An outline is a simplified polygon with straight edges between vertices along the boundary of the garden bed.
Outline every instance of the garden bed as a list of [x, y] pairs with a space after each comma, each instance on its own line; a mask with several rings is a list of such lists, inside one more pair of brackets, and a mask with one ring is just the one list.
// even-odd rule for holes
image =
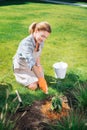
[[[16, 113], [14, 116], [15, 119], [17, 119], [16, 124], [14, 130], [45, 130], [43, 129], [47, 130], [50, 129], [50, 124], [54, 124], [52, 125], [56, 124], [57, 120], [60, 120], [63, 116], [67, 116], [69, 111], [70, 111], [70, 108], [67, 102], [64, 101], [63, 104], [62, 111], [59, 113], [55, 111], [52, 111], [51, 109], [52, 97], [49, 97], [49, 98], [42, 101], [36, 101], [30, 106], [28, 106], [24, 108], [20, 108]], [[63, 100], [65, 100], [64, 98]]]

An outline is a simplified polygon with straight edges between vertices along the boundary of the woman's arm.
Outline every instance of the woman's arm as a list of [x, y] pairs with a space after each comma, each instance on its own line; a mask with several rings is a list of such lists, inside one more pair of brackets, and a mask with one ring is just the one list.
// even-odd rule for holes
[[36, 61], [36, 66], [38, 67], [39, 71], [40, 72], [42, 77], [44, 77], [44, 73], [43, 68], [40, 62], [40, 57], [38, 57]]
[[38, 57], [36, 61], [36, 65], [39, 66], [41, 66], [40, 61], [40, 57]]

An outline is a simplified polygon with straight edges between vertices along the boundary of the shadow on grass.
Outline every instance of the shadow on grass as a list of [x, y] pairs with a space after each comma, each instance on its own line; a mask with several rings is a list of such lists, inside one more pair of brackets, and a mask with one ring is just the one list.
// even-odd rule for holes
[[0, 6], [4, 6], [13, 5], [19, 5], [21, 4], [32, 3], [30, 2], [35, 3], [46, 3], [41, 1], [35, 0], [0, 0]]
[[73, 89], [78, 81], [80, 81], [79, 78], [79, 76], [73, 73], [66, 74], [66, 77], [63, 79], [59, 79], [49, 76], [46, 75], [46, 78], [50, 87], [53, 87], [51, 88], [55, 89], [60, 92], [65, 92], [65, 91]]
[[[18, 88], [19, 94], [22, 99], [23, 103], [23, 106], [31, 105], [33, 101], [40, 100], [42, 100], [50, 97], [51, 95], [52, 97], [52, 93], [50, 89], [51, 88], [55, 90], [57, 91], [55, 92], [62, 93], [68, 97], [69, 99], [73, 100], [73, 105], [75, 102], [72, 95], [72, 91], [77, 85], [79, 88], [79, 83], [83, 84], [87, 84], [87, 81], [81, 81], [79, 76], [76, 74], [72, 73], [68, 73], [65, 78], [66, 79], [57, 79], [51, 76], [45, 75], [45, 77], [48, 83], [49, 89], [50, 91], [48, 95], [45, 95], [41, 90], [37, 90], [34, 92], [28, 91], [27, 88]], [[19, 103], [19, 101], [18, 101], [16, 93], [12, 92], [13, 93], [10, 93], [12, 90], [12, 85], [7, 83], [3, 84], [0, 84], [0, 108], [1, 110], [4, 104], [5, 104], [7, 96], [6, 93], [8, 89], [10, 92], [9, 97], [8, 99], [10, 105], [16, 97], [16, 102], [12, 104], [12, 107], [11, 105], [10, 109], [17, 106]], [[20, 87], [22, 87], [21, 85]]]
[[12, 91], [12, 87], [11, 84], [7, 83], [0, 83], [0, 111], [2, 109], [6, 102], [7, 97], [9, 94], [8, 93]]
[[22, 105], [20, 105], [20, 101], [18, 99], [17, 95], [12, 88], [14, 87], [10, 84], [8, 83], [0, 83], [0, 110], [1, 112], [6, 105], [7, 103], [8, 105], [8, 111], [12, 113], [15, 107], [16, 110], [18, 108], [16, 107], [22, 108], [27, 106], [31, 106], [33, 104], [31, 103], [37, 100], [42, 100], [47, 98], [48, 96], [42, 92], [40, 91], [42, 90], [38, 90], [38, 93], [37, 91], [33, 92], [28, 90], [27, 88], [23, 88], [23, 86], [19, 86], [22, 87], [22, 91], [21, 88], [17, 88], [21, 90], [18, 90], [19, 94], [19, 97], [20, 95], [22, 101]]
[[[50, 1], [47, 1], [47, 2], [43, 0], [0, 0], [0, 6], [8, 6], [8, 5], [20, 5], [21, 4], [31, 3], [32, 2], [32, 3], [45, 3], [45, 4], [48, 4], [49, 2], [53, 4], [57, 4], [57, 3], [54, 3], [53, 0], [52, 0], [52, 2], [51, 2], [51, 0]], [[55, 0], [55, 1], [59, 1], [59, 2], [69, 2], [69, 3], [77, 3], [77, 2], [87, 2], [87, 0], [71, 0], [71, 1], [70, 0]], [[58, 4], [59, 4], [59, 3]]]

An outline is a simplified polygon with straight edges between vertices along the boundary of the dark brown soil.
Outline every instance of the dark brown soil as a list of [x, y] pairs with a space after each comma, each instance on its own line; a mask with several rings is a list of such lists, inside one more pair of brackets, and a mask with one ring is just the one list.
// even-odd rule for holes
[[63, 102], [63, 106], [62, 111], [61, 113], [58, 113], [54, 111], [52, 111], [50, 107], [51, 107], [51, 98], [50, 98], [48, 99], [47, 99], [43, 101], [36, 101], [31, 105], [33, 106], [27, 106], [26, 108], [20, 109], [19, 109], [14, 116], [14, 119], [17, 120], [16, 123], [14, 130], [50, 130], [49, 126], [51, 125], [49, 124], [55, 124], [57, 120], [59, 120], [62, 118], [60, 117], [67, 116], [70, 109], [68, 105], [68, 104]]

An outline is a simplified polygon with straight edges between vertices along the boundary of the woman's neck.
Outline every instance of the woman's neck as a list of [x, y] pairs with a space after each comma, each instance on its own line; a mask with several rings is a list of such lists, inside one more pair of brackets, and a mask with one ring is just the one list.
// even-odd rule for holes
[[36, 42], [36, 44], [35, 51], [39, 51], [39, 43]]
[[35, 47], [35, 51], [39, 51], [39, 44], [36, 39], [35, 37], [35, 33], [34, 31], [33, 35], [35, 42], [36, 46]]

